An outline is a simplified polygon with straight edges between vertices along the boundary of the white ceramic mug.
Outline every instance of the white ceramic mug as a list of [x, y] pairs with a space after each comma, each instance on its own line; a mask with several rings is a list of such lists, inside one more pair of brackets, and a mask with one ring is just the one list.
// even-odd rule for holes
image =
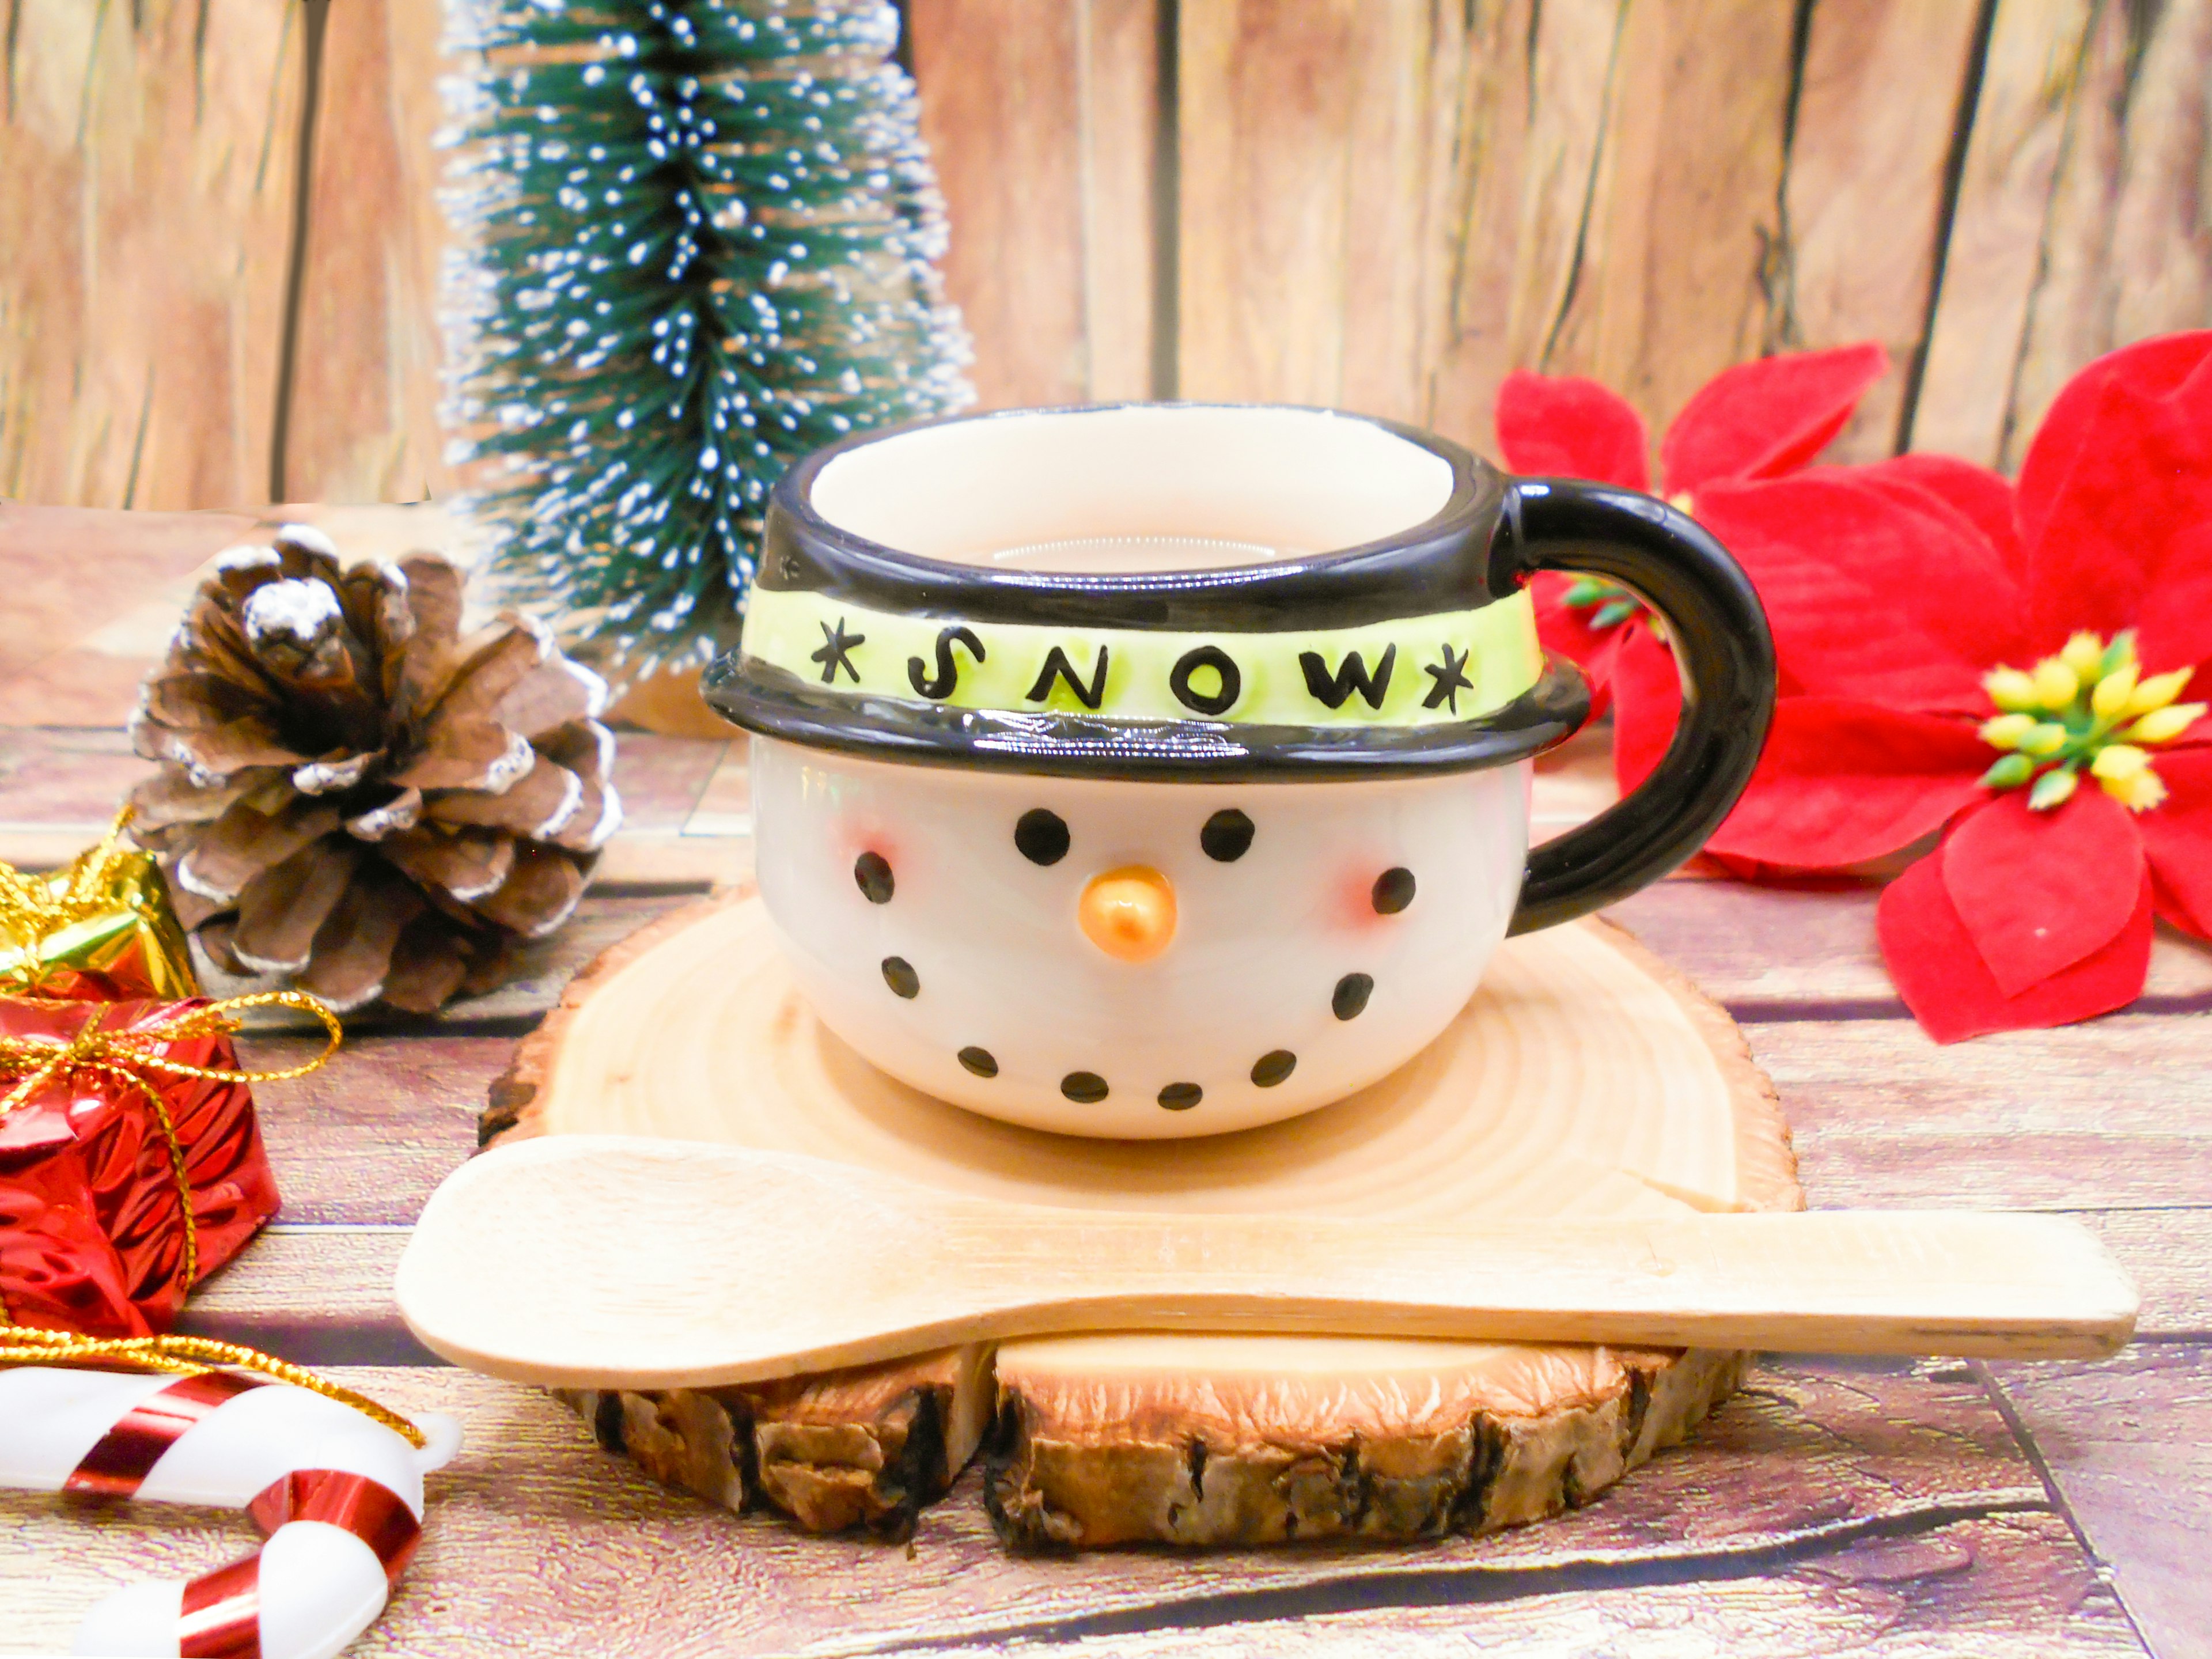
[[[990, 415], [932, 422], [852, 440], [802, 461], [778, 484], [741, 647], [708, 674], [708, 701], [750, 731], [759, 884], [799, 986], [835, 1033], [887, 1073], [977, 1112], [1049, 1130], [1127, 1139], [1216, 1133], [1286, 1117], [1343, 1097], [1418, 1054], [1463, 1006], [1502, 937], [1594, 909], [1673, 868], [1724, 817], [1755, 764], [1774, 694], [1771, 643], [1750, 586], [1721, 548], [1683, 515], [1633, 492], [1561, 481], [1510, 481], [1449, 442], [1390, 423], [1321, 410], [1218, 405], [1144, 405]], [[1540, 651], [1522, 576], [1539, 567], [1590, 571], [1634, 587], [1664, 617], [1684, 668], [1686, 719], [1659, 770], [1620, 806], [1528, 854], [1528, 763], [1581, 723], [1589, 694], [1575, 668]]]

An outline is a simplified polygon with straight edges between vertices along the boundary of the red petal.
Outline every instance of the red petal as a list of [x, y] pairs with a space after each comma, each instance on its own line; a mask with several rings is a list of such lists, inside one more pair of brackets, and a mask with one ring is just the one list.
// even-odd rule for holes
[[1905, 484], [1937, 497], [1974, 525], [1990, 543], [2005, 568], [2018, 580], [2025, 580], [2026, 560], [2016, 519], [2016, 503], [2013, 485], [1997, 472], [1949, 456], [1917, 453], [1899, 456], [1862, 469], [1863, 475], [1878, 483]]
[[1750, 574], [1774, 632], [1786, 690], [1932, 708], [1985, 711], [1979, 672], [2019, 644], [2017, 589], [1989, 544], [1957, 514], [1919, 506], [1844, 469], [1827, 469], [1778, 481], [1717, 487], [1699, 497], [1698, 514]]
[[2048, 408], [2021, 471], [2017, 513], [2023, 540], [2031, 544], [2042, 539], [2055, 503], [2096, 426], [2102, 393], [2116, 381], [2152, 396], [2170, 392], [2187, 380], [2212, 353], [2212, 331], [2175, 334], [2142, 341], [2099, 358], [2075, 375]]
[[1662, 445], [1661, 458], [1666, 492], [1697, 491], [1713, 482], [1773, 477], [1808, 464], [1840, 429], [1865, 392], [1887, 368], [1887, 354], [1879, 344], [1867, 343], [1825, 351], [1778, 356], [1733, 367], [1708, 381], [1676, 416]]
[[1994, 981], [1951, 901], [1935, 856], [1918, 860], [1884, 890], [1877, 912], [1877, 933], [1890, 973], [1907, 1006], [1929, 1036], [1942, 1044], [2000, 1030], [2049, 1027], [2081, 1020], [2124, 1006], [2142, 994], [2154, 932], [2149, 883], [2145, 878], [2135, 911], [2116, 937], [2097, 951], [2014, 996], [2007, 996]]
[[2212, 577], [2212, 538], [2185, 533], [2212, 520], [2212, 356], [2207, 356], [2190, 377], [2170, 389], [2144, 388], [2136, 375], [2116, 372], [2105, 380], [2090, 410], [2078, 420], [2081, 441], [2057, 486], [2039, 476], [2038, 489], [2047, 490], [2039, 522], [2029, 520], [2027, 480], [2023, 475], [2022, 529], [2028, 531], [2030, 620], [2038, 645], [2052, 649], [2075, 628], [2110, 633], [2160, 616], [2179, 598]]
[[2169, 793], [2166, 801], [2137, 816], [2136, 824], [2158, 887], [2159, 913], [2175, 926], [2202, 938], [2212, 939], [2212, 747], [2191, 747], [2160, 753], [2154, 764]]
[[1716, 853], [1802, 868], [1835, 868], [1856, 865], [1905, 848], [1981, 797], [1978, 778], [1993, 756], [1967, 722], [1848, 700], [1805, 696], [1782, 699], [1753, 784], [1708, 845]]
[[2147, 607], [2136, 617], [2139, 654], [2147, 675], [2185, 666], [2199, 666], [2199, 676], [2185, 694], [2192, 698], [2203, 696], [2212, 682], [2212, 522], [2200, 522], [2179, 531], [2169, 542], [2156, 588]]
[[2144, 885], [2144, 849], [2126, 809], [2094, 785], [2082, 787], [2062, 806], [2042, 813], [2029, 809], [2024, 790], [2007, 791], [1983, 809], [1966, 816], [1946, 838], [1937, 855], [1942, 880], [1958, 915], [2002, 994], [2014, 997], [2106, 945], [2129, 923]]
[[1671, 741], [1681, 706], [1680, 680], [1672, 651], [1656, 637], [1648, 623], [1639, 619], [1622, 625], [1625, 635], [1613, 663], [1614, 708], [1614, 763], [1618, 787], [1624, 794], [1639, 784], [1656, 766]]
[[1504, 380], [1498, 395], [1495, 419], [1500, 453], [1513, 471], [1522, 475], [1577, 477], [1643, 490], [1649, 489], [1649, 436], [1642, 418], [1632, 406], [1599, 382], [1580, 377], [1541, 375], [1517, 369]]
[[1599, 719], [1611, 704], [1613, 665], [1628, 623], [1595, 631], [1587, 625], [1596, 607], [1568, 605], [1565, 599], [1570, 579], [1541, 572], [1529, 582], [1540, 641], [1545, 647], [1571, 658], [1585, 672], [1593, 693], [1589, 720]]

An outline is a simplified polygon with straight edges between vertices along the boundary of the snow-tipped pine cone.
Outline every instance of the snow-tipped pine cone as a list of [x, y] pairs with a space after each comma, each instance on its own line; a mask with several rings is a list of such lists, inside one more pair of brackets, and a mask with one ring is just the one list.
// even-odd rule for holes
[[270, 546], [234, 549], [198, 591], [161, 665], [147, 678], [131, 727], [135, 749], [162, 769], [133, 791], [134, 837], [160, 854], [180, 918], [217, 963], [234, 972], [283, 975], [343, 1010], [380, 998], [395, 1007], [426, 1012], [501, 982], [520, 940], [550, 933], [574, 908], [601, 846], [619, 821], [611, 735], [599, 720], [607, 692], [598, 675], [564, 659], [543, 626], [511, 612], [463, 638], [461, 572], [431, 552], [341, 568], [331, 542], [311, 527], [286, 526]]

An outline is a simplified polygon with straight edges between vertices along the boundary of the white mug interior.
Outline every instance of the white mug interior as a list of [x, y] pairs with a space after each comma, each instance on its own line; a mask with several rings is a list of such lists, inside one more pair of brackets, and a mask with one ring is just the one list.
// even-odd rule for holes
[[1453, 466], [1440, 455], [1370, 421], [1319, 410], [1224, 405], [1148, 405], [1012, 414], [927, 426], [854, 447], [831, 459], [811, 481], [811, 507], [836, 529], [902, 552], [947, 562], [1034, 569], [1124, 573], [1243, 566], [1364, 545], [1413, 529], [1439, 514], [1455, 490]]

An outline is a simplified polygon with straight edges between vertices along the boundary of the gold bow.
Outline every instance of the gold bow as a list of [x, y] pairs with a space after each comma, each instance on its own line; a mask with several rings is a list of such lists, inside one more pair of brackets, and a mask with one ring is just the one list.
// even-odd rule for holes
[[[336, 1014], [317, 998], [300, 991], [271, 991], [216, 1001], [136, 1030], [110, 1032], [100, 1028], [106, 1008], [96, 1005], [82, 1029], [70, 1039], [40, 1034], [0, 1036], [0, 1078], [13, 1075], [21, 1079], [0, 1102], [0, 1122], [49, 1082], [72, 1072], [90, 1071], [135, 1087], [143, 1095], [164, 1137], [184, 1220], [184, 1247], [179, 1266], [179, 1285], [187, 1292], [197, 1279], [197, 1230], [185, 1152], [159, 1091], [146, 1072], [214, 1080], [258, 1084], [290, 1079], [316, 1071], [337, 1051], [343, 1036]], [[238, 1031], [240, 1013], [264, 1005], [289, 1006], [313, 1013], [325, 1026], [328, 1040], [325, 1051], [304, 1064], [282, 1069], [252, 1071], [200, 1067], [171, 1058], [162, 1049], [168, 1043]], [[14, 1326], [3, 1305], [0, 1305], [0, 1326]]]
[[200, 994], [185, 937], [172, 910], [153, 855], [125, 847], [121, 839], [133, 813], [126, 804], [102, 839], [60, 870], [47, 875], [26, 874], [0, 861], [0, 987], [14, 981], [33, 995], [58, 972], [71, 967], [107, 967], [137, 948], [142, 969], [156, 999], [178, 1001]]

